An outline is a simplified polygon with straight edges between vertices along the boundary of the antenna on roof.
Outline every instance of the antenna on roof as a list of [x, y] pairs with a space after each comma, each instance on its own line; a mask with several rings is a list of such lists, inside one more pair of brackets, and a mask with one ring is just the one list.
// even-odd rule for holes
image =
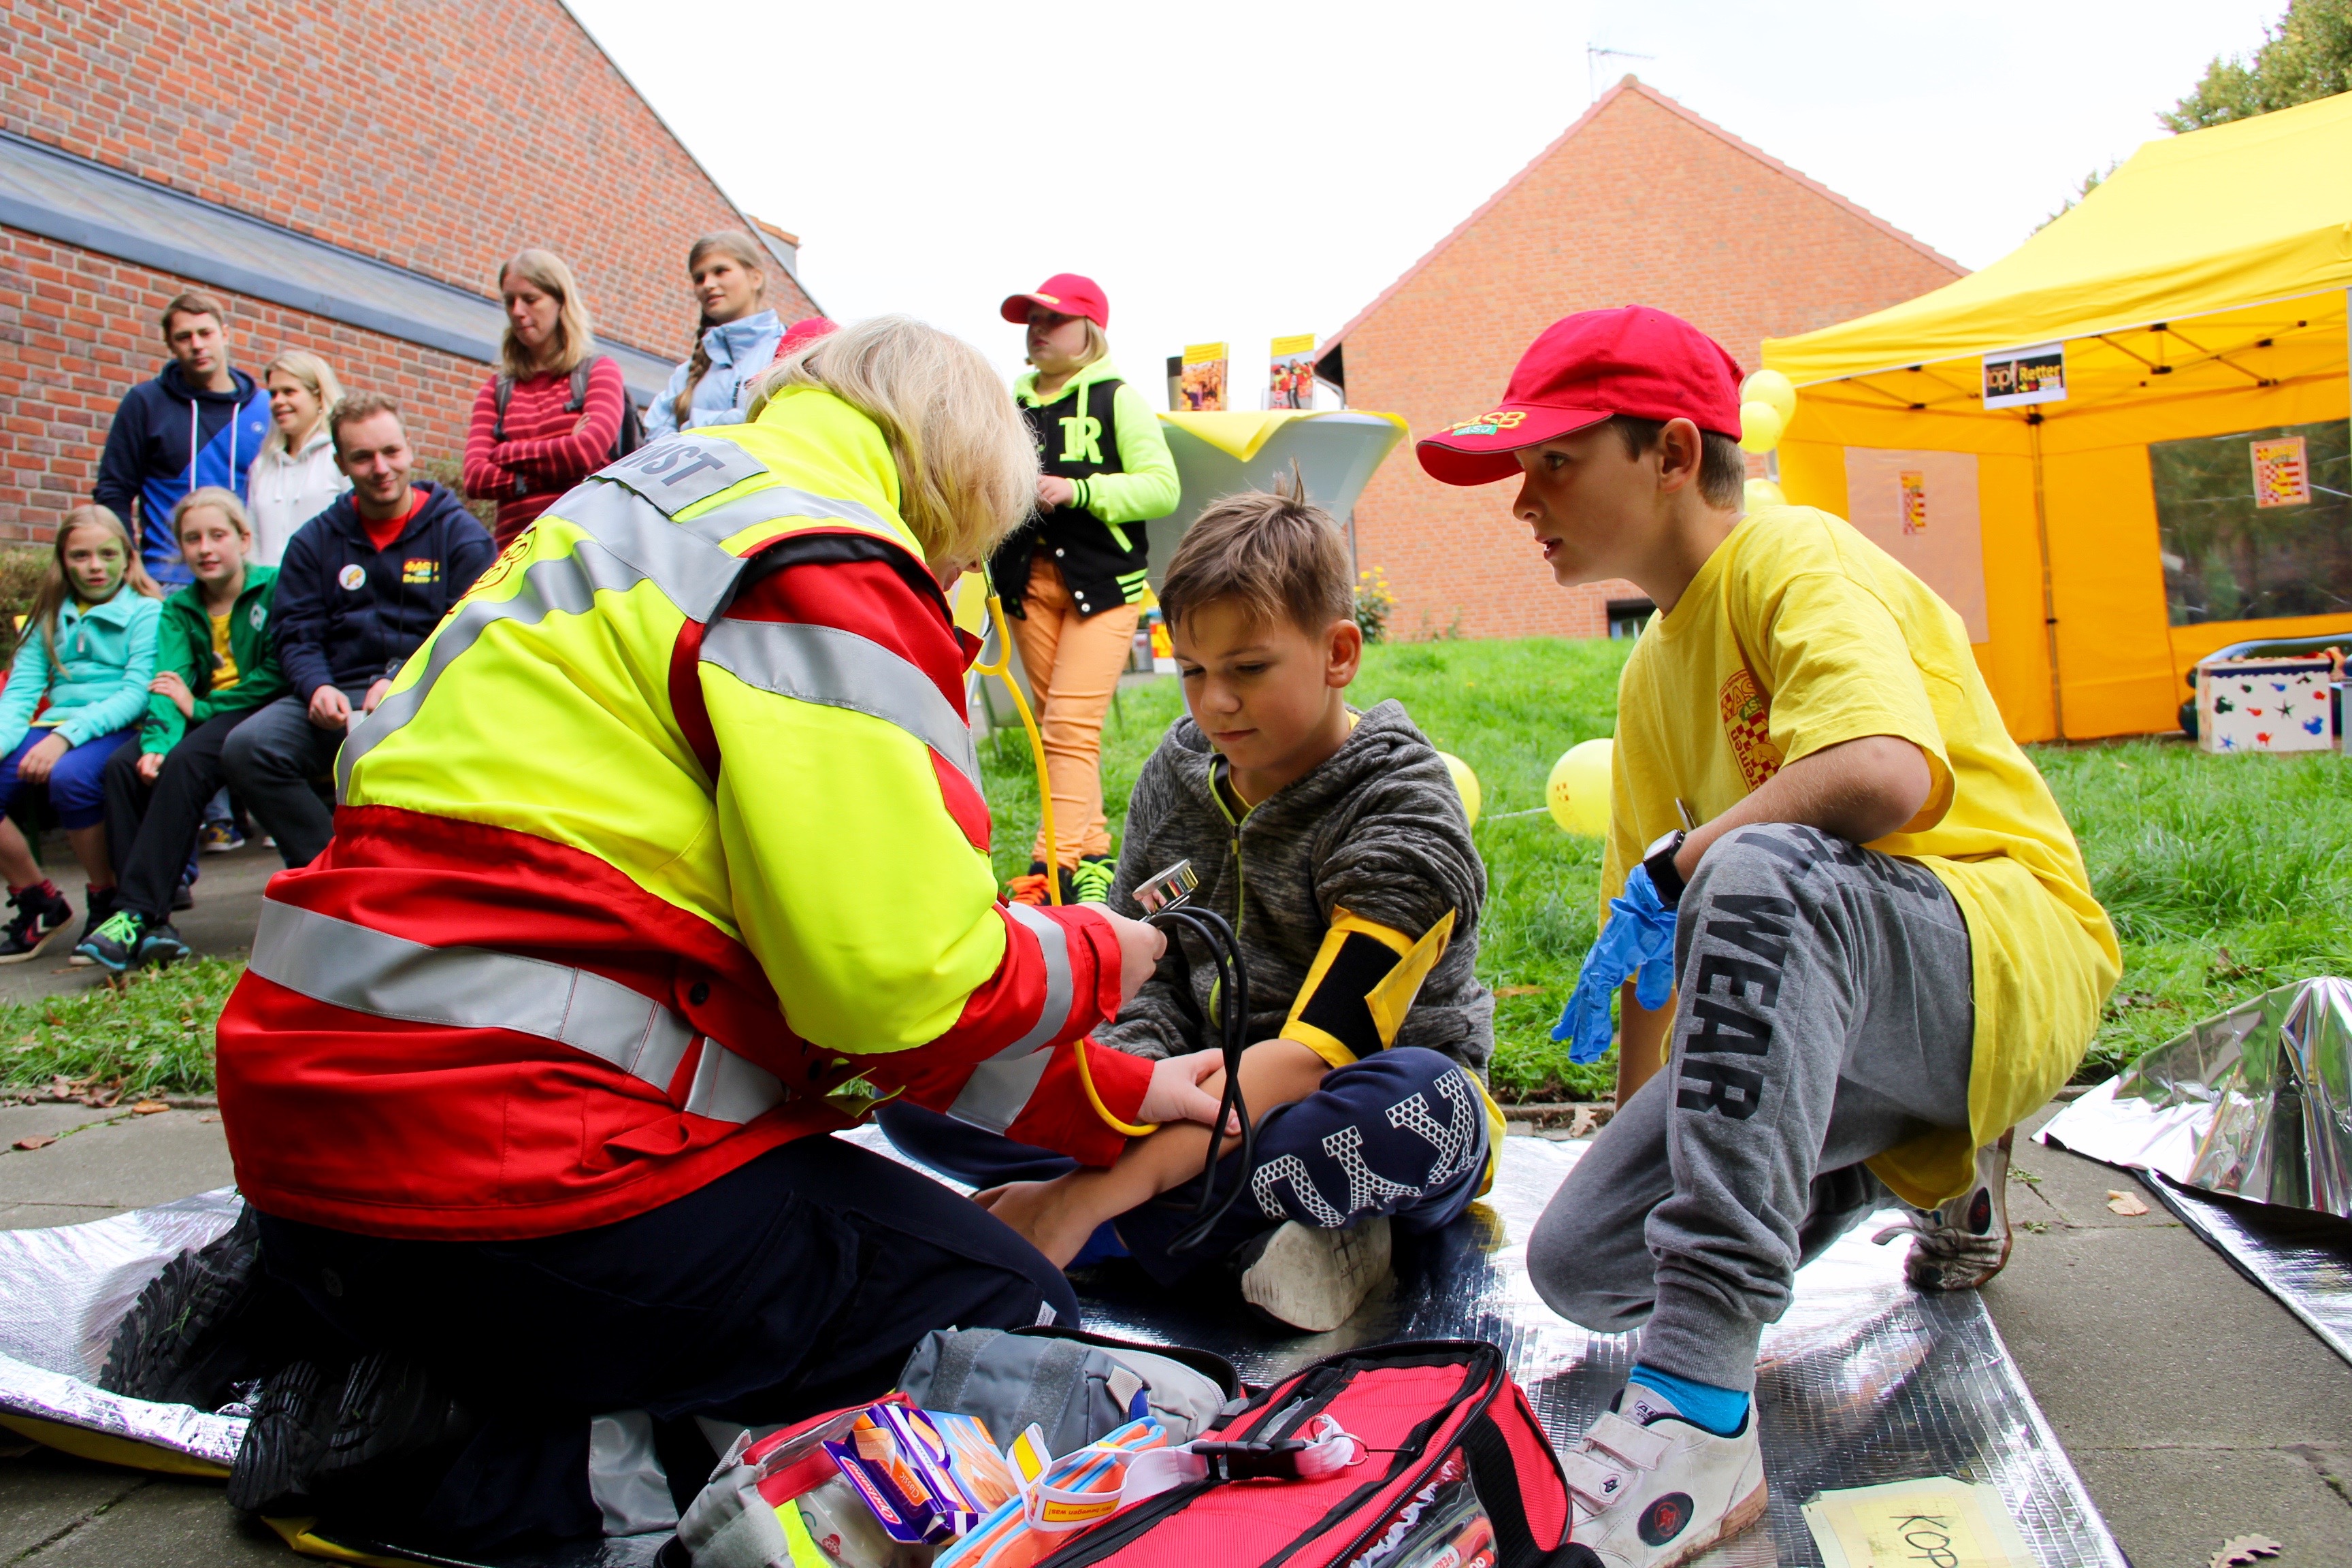
[[1588, 61], [1588, 102], [1598, 101], [1597, 69], [1601, 60], [1606, 58], [1643, 60], [1655, 60], [1654, 56], [1595, 46], [1588, 44], [1586, 50]]

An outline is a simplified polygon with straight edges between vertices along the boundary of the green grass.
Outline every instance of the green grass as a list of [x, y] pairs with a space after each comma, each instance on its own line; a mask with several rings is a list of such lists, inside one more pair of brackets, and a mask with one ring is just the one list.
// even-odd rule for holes
[[213, 1042], [219, 1009], [245, 966], [242, 961], [209, 958], [160, 971], [140, 973], [125, 986], [97, 985], [84, 991], [0, 1008], [0, 1085], [16, 1091], [47, 1089], [59, 1079], [80, 1093], [118, 1089], [125, 1100], [147, 1093], [205, 1093], [214, 1086]]
[[[2178, 741], [2140, 740], [2032, 750], [2083, 844], [2095, 888], [2113, 916], [2125, 948], [2126, 971], [2081, 1076], [2101, 1078], [2196, 1021], [2271, 986], [2314, 974], [2352, 973], [2352, 766], [2335, 755], [2207, 757]], [[1595, 931], [1600, 845], [1562, 835], [1538, 809], [1550, 764], [1569, 745], [1612, 731], [1616, 676], [1629, 644], [1535, 640], [1388, 645], [1370, 648], [1351, 698], [1362, 705], [1394, 696], [1438, 745], [1467, 761], [1482, 782], [1484, 815], [1475, 835], [1490, 876], [1478, 970], [1497, 991], [1495, 1083], [1502, 1099], [1606, 1098], [1613, 1087], [1613, 1058], [1579, 1068], [1548, 1037]], [[214, 1021], [242, 964], [209, 960], [109, 988], [0, 1009], [0, 1093], [44, 1089], [56, 1079], [135, 1093], [208, 1091]], [[1016, 728], [987, 738], [980, 747], [995, 829], [994, 869], [1002, 879], [1025, 870], [1038, 816], [1034, 771], [1025, 742]], [[1177, 682], [1165, 679], [1122, 693], [1104, 732], [1104, 776], [1115, 837], [1137, 772], [1181, 704]]]

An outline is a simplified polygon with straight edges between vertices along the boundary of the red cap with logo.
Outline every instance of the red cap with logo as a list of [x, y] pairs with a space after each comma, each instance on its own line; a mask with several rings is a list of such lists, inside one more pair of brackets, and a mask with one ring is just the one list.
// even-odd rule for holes
[[1055, 274], [1033, 291], [1007, 296], [1000, 309], [1004, 321], [1025, 324], [1030, 310], [1039, 306], [1065, 316], [1087, 318], [1107, 331], [1108, 323], [1108, 307], [1106, 294], [1095, 281], [1079, 274]]
[[780, 362], [808, 343], [841, 330], [837, 323], [824, 316], [815, 316], [793, 322], [781, 337], [772, 363]]
[[1571, 314], [1548, 328], [1521, 356], [1501, 402], [1488, 413], [1418, 441], [1415, 450], [1424, 470], [1443, 483], [1475, 486], [1516, 476], [1521, 471], [1516, 451], [1580, 431], [1618, 415], [1653, 420], [1689, 417], [1700, 429], [1738, 438], [1740, 432], [1738, 363], [1719, 343], [1686, 321], [1654, 308], [1631, 306]]

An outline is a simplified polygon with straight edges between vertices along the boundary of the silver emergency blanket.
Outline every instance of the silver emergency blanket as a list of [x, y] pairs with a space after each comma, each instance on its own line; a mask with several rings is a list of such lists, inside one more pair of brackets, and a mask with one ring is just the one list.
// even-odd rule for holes
[[231, 1227], [241, 1206], [232, 1189], [222, 1189], [98, 1221], [55, 1228], [0, 1231], [0, 1410], [154, 1445], [226, 1466], [232, 1461], [245, 1428], [245, 1420], [123, 1397], [95, 1386], [116, 1326], [140, 1293], [177, 1252], [204, 1247]]
[[2160, 1201], [2250, 1279], [2269, 1292], [2347, 1362], [2352, 1362], [2352, 1223], [2312, 1211], [2211, 1195], [2157, 1177], [2147, 1183]]
[[[1943, 1474], [1997, 1486], [2039, 1563], [2051, 1568], [2126, 1568], [2126, 1562], [2022, 1381], [1978, 1295], [1921, 1296], [1902, 1279], [1902, 1247], [1870, 1245], [1875, 1220], [1856, 1229], [1801, 1274], [1792, 1309], [1765, 1337], [1759, 1391], [1772, 1507], [1769, 1520], [1702, 1559], [1708, 1568], [1820, 1563], [1799, 1509], [1819, 1490]], [[1555, 1442], [1565, 1446], [1607, 1406], [1633, 1362], [1628, 1337], [1589, 1334], [1554, 1316], [1535, 1295], [1525, 1272], [1524, 1244], [1532, 1226], [1586, 1145], [1516, 1136], [1506, 1141], [1496, 1190], [1441, 1235], [1400, 1247], [1398, 1278], [1339, 1331], [1308, 1336], [1283, 1334], [1242, 1318], [1226, 1286], [1168, 1291], [1149, 1286], [1132, 1266], [1114, 1263], [1080, 1277], [1089, 1327], [1149, 1342], [1192, 1344], [1228, 1355], [1252, 1383], [1273, 1381], [1319, 1355], [1395, 1338], [1474, 1338], [1498, 1343]], [[91, 1384], [116, 1321], [174, 1252], [212, 1240], [234, 1221], [237, 1200], [225, 1191], [83, 1226], [0, 1235], [0, 1409], [131, 1437], [227, 1463], [242, 1433], [242, 1421], [105, 1394]], [[499, 1558], [483, 1568], [636, 1568], [650, 1563], [663, 1538], [648, 1536]], [[884, 1154], [895, 1153], [877, 1130], [845, 1135]]]
[[2042, 1141], [2111, 1164], [2156, 1172], [2181, 1186], [2352, 1220], [2352, 981], [2321, 977], [2275, 988], [2194, 1027], [2145, 1055], [2127, 1071], [2085, 1093], [2042, 1129]]
[[[1856, 1228], [1800, 1274], [1792, 1309], [1764, 1338], [1759, 1388], [1766, 1470], [1773, 1490], [1769, 1520], [1698, 1560], [1701, 1568], [1759, 1568], [1822, 1563], [1800, 1510], [1820, 1490], [1946, 1474], [1995, 1485], [2043, 1568], [2126, 1568], [2126, 1562], [2032, 1396], [1977, 1293], [1930, 1296], [1912, 1290], [1901, 1273], [1905, 1242], [1878, 1248], [1867, 1237], [1901, 1215], [1888, 1212]], [[1619, 1392], [1634, 1358], [1631, 1336], [1590, 1334], [1553, 1314], [1535, 1294], [1525, 1269], [1525, 1242], [1536, 1221], [1587, 1143], [1507, 1137], [1494, 1191], [1439, 1236], [1399, 1247], [1398, 1279], [1338, 1331], [1286, 1336], [1240, 1316], [1229, 1288], [1165, 1290], [1129, 1265], [1115, 1263], [1076, 1276], [1088, 1329], [1150, 1342], [1197, 1346], [1227, 1355], [1252, 1384], [1272, 1383], [1310, 1361], [1360, 1345], [1397, 1339], [1475, 1338], [1497, 1343], [1557, 1447], [1571, 1443]], [[844, 1136], [895, 1156], [878, 1131], [863, 1129]]]

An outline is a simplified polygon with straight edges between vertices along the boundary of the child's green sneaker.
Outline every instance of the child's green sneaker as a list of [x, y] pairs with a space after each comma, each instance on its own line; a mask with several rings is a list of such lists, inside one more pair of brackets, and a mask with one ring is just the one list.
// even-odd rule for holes
[[1115, 866], [1108, 857], [1083, 857], [1076, 868], [1067, 873], [1066, 890], [1075, 896], [1075, 902], [1105, 902], [1115, 879]]
[[90, 931], [73, 951], [115, 975], [122, 974], [140, 962], [144, 921], [136, 912], [119, 909]]

